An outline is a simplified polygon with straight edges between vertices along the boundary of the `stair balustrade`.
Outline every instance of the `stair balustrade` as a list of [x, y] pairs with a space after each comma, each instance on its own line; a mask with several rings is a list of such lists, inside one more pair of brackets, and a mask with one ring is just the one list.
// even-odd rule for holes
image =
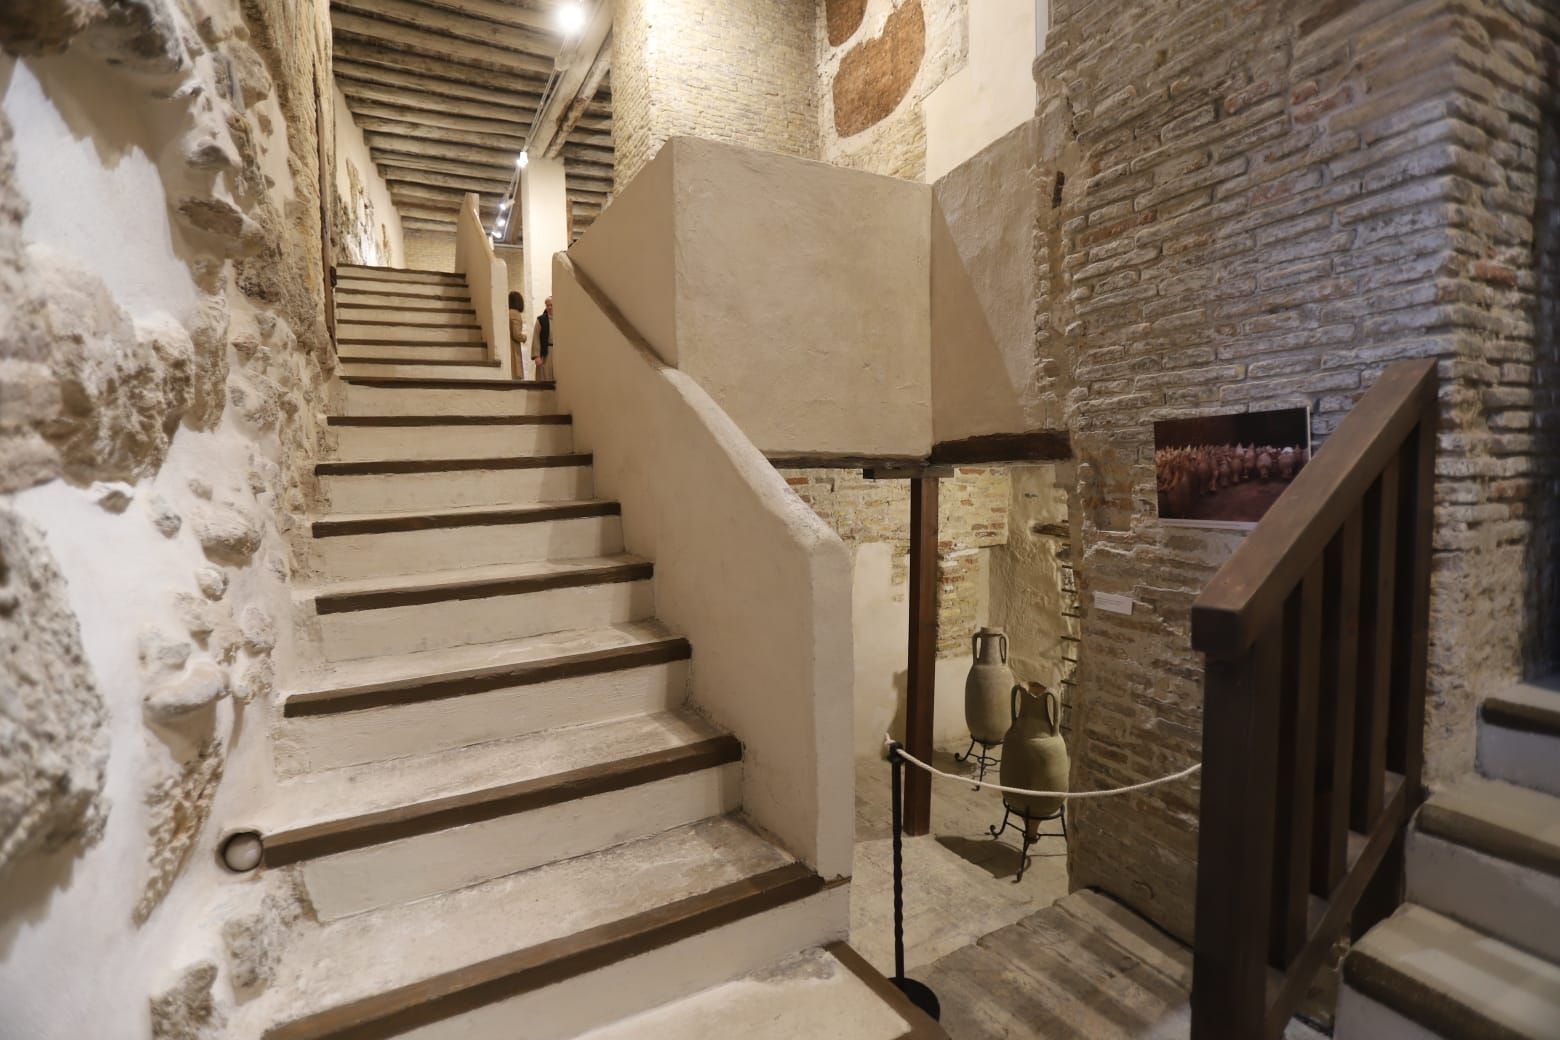
[[1437, 388], [1435, 361], [1401, 361], [1387, 368], [1196, 600], [1191, 612], [1192, 645], [1205, 654], [1203, 751], [1191, 1036], [1194, 1040], [1279, 1038], [1341, 937], [1361, 935], [1401, 902], [1405, 827], [1421, 801]]

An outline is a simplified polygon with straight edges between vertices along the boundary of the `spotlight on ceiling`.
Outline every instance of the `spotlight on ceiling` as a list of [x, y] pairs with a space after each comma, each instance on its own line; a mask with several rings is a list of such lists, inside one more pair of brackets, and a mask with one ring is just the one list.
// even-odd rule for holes
[[519, 169], [525, 169], [528, 165], [529, 160], [527, 151], [522, 151], [516, 160], [516, 164]]
[[501, 212], [506, 210], [511, 206], [511, 201], [507, 198], [500, 201], [499, 208]]
[[582, 5], [577, 2], [570, 2], [558, 8], [556, 17], [558, 26], [565, 36], [572, 37], [578, 34], [584, 27], [586, 19], [586, 14]]

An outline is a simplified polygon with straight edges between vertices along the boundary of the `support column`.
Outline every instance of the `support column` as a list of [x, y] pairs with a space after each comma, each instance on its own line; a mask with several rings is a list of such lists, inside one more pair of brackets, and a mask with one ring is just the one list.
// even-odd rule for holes
[[[909, 640], [905, 748], [913, 756], [927, 763], [932, 762], [936, 655], [938, 626], [938, 477], [920, 476], [910, 479]], [[906, 774], [904, 830], [908, 836], [926, 835], [930, 829], [931, 775], [913, 767]]]
[[519, 199], [524, 272], [523, 290], [528, 318], [532, 320], [541, 312], [544, 300], [552, 292], [552, 266], [554, 253], [569, 248], [569, 235], [564, 163], [562, 159], [544, 159], [532, 157], [521, 174]]

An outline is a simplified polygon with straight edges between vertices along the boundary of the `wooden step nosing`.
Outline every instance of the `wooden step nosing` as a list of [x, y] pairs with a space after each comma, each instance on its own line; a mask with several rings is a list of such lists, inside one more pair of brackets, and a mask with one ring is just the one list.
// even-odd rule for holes
[[670, 637], [650, 642], [516, 663], [465, 670], [432, 677], [420, 677], [296, 694], [285, 699], [283, 717], [294, 718], [329, 715], [450, 699], [505, 689], [666, 664], [691, 658], [691, 644], [683, 637]]
[[1560, 848], [1529, 833], [1512, 829], [1491, 821], [1438, 804], [1433, 797], [1418, 812], [1417, 828], [1425, 833], [1505, 861], [1560, 878]]
[[345, 374], [341, 378], [344, 383], [375, 388], [446, 390], [533, 391], [553, 391], [556, 385], [553, 381], [491, 379], [487, 380], [460, 380], [413, 376], [362, 375]]
[[563, 413], [504, 415], [410, 415], [326, 416], [327, 426], [347, 428], [465, 427], [480, 426], [571, 425], [573, 416]]
[[328, 519], [314, 520], [311, 525], [311, 536], [319, 538], [411, 532], [472, 527], [510, 526], [559, 521], [598, 518], [621, 515], [620, 503], [595, 501], [523, 507], [505, 507], [448, 513], [411, 513], [337, 520]]
[[1496, 697], [1486, 699], [1481, 706], [1481, 717], [1484, 722], [1504, 729], [1544, 736], [1560, 738], [1560, 711], [1539, 705]]
[[572, 979], [812, 896], [831, 886], [801, 863], [791, 863], [575, 933], [458, 968], [271, 1028], [263, 1040], [380, 1040]]
[[344, 819], [329, 820], [267, 835], [263, 838], [265, 865], [276, 867], [474, 824], [718, 767], [741, 760], [741, 743], [733, 736], [721, 735], [674, 747], [512, 783], [450, 795], [414, 804], [397, 806]]
[[392, 275], [404, 274], [419, 275], [429, 275], [440, 278], [461, 279], [465, 276], [452, 272], [422, 269], [379, 267], [371, 265], [357, 264], [336, 264], [337, 272], [356, 271], [368, 271], [383, 275], [387, 274]]
[[426, 348], [465, 348], [486, 350], [485, 341], [451, 341], [384, 339], [368, 339], [356, 337], [338, 337], [337, 342], [338, 346], [396, 346]]
[[[372, 288], [363, 288], [355, 286], [341, 286], [336, 289], [337, 295], [385, 296], [403, 299], [437, 300], [441, 302], [464, 302], [471, 304], [470, 290], [457, 293], [439, 294], [397, 292]], [[386, 306], [377, 304], [368, 306]]]
[[344, 364], [414, 365], [419, 366], [463, 366], [481, 368], [497, 368], [502, 363], [495, 359], [467, 360], [461, 359], [358, 356], [338, 355], [338, 363]]
[[568, 453], [552, 455], [538, 455], [444, 459], [417, 459], [319, 462], [315, 464], [316, 476], [351, 476], [494, 470], [569, 468], [588, 466], [592, 463], [592, 455], [584, 453]]
[[1403, 970], [1393, 963], [1356, 946], [1343, 960], [1343, 974], [1345, 983], [1366, 997], [1394, 1011], [1445, 1040], [1531, 1040], [1527, 1036], [1487, 1017], [1460, 999]]
[[512, 577], [433, 584], [350, 593], [327, 593], [316, 597], [314, 603], [316, 614], [321, 615], [465, 601], [531, 594], [566, 589], [651, 580], [654, 565], [644, 561]]
[[364, 320], [353, 318], [344, 318], [338, 314], [338, 328], [345, 326], [380, 327], [393, 327], [421, 331], [440, 331], [459, 330], [480, 332], [481, 326], [475, 323], [456, 323], [446, 322], [412, 323], [402, 320]]
[[[349, 299], [337, 299], [336, 304], [338, 312], [343, 309], [373, 311], [389, 311], [461, 315], [468, 314], [475, 316], [475, 308], [469, 306], [464, 308], [452, 307], [416, 306], [397, 304], [355, 302]], [[426, 299], [438, 299], [432, 297]]]

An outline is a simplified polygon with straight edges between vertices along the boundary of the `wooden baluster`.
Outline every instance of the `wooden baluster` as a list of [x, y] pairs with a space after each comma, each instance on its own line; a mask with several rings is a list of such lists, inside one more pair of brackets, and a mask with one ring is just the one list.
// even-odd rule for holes
[[1320, 665], [1324, 693], [1321, 699], [1319, 753], [1312, 878], [1314, 895], [1329, 897], [1346, 872], [1355, 725], [1362, 541], [1362, 518], [1359, 512], [1350, 515], [1325, 552], [1326, 586]]
[[1261, 1036], [1265, 1026], [1268, 939], [1271, 899], [1281, 646], [1276, 624], [1240, 658], [1224, 661], [1210, 659], [1206, 664], [1200, 809], [1191, 1040], [1220, 1040]]
[[1352, 828], [1367, 834], [1377, 822], [1383, 808], [1391, 670], [1398, 492], [1398, 465], [1394, 457], [1365, 498], [1363, 509], [1362, 571], [1356, 704], [1355, 761], [1353, 772]]
[[1286, 601], [1282, 623], [1283, 643], [1275, 827], [1277, 842], [1273, 879], [1273, 914], [1269, 959], [1276, 968], [1288, 968], [1307, 939], [1318, 735], [1318, 712], [1324, 566], [1320, 559]]
[[1401, 507], [1405, 518], [1400, 527], [1402, 535], [1398, 549], [1396, 607], [1400, 621], [1395, 630], [1388, 765], [1404, 776], [1412, 809], [1421, 797], [1429, 612], [1430, 576], [1433, 531], [1435, 438], [1435, 415], [1433, 403], [1404, 448]]

